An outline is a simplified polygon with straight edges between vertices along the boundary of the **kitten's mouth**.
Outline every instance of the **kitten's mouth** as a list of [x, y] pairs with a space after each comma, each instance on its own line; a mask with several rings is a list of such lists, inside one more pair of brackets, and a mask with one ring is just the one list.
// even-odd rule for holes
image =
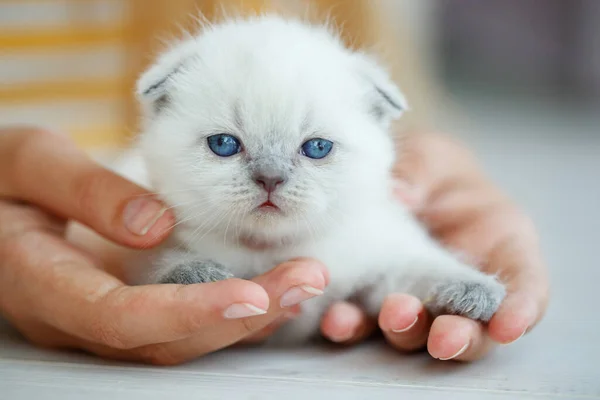
[[267, 200], [257, 208], [266, 211], [270, 211], [270, 210], [274, 211], [278, 211], [280, 210], [279, 207], [269, 200]]

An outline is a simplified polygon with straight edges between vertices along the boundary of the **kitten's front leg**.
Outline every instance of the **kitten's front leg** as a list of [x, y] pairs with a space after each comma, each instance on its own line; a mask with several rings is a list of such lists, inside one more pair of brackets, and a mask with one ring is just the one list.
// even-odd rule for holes
[[475, 320], [488, 322], [498, 309], [506, 294], [506, 290], [503, 284], [494, 277], [473, 268], [462, 262], [448, 251], [440, 247], [431, 240], [431, 243], [424, 243], [406, 250], [404, 254], [396, 254], [395, 267], [383, 272], [379, 279], [374, 281], [361, 292], [360, 299], [372, 315], [377, 315], [386, 296], [392, 293], [403, 293], [412, 295], [420, 299], [424, 305], [434, 316], [444, 314], [460, 315]]
[[227, 279], [233, 277], [233, 274], [224, 266], [214, 261], [200, 258], [196, 255], [182, 251], [172, 250], [168, 250], [155, 261], [154, 282], [164, 284], [190, 284], [214, 282]]

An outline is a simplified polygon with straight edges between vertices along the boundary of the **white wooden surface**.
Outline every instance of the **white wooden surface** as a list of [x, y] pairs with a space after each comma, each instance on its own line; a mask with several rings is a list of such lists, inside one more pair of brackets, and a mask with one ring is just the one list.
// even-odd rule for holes
[[449, 128], [463, 133], [492, 176], [531, 213], [539, 228], [553, 283], [553, 297], [546, 319], [534, 332], [511, 345], [498, 348], [491, 356], [480, 362], [468, 365], [435, 361], [424, 355], [400, 355], [377, 341], [349, 350], [324, 347], [282, 351], [260, 349], [223, 351], [184, 366], [172, 368], [157, 368], [108, 362], [83, 355], [44, 351], [31, 347], [6, 325], [0, 325], [0, 399], [161, 399], [166, 397], [204, 399], [258, 399], [282, 397], [287, 400], [329, 398], [336, 393], [346, 399], [383, 398], [429, 399], [580, 399], [600, 398], [600, 326], [598, 308], [600, 269], [596, 255], [600, 227], [600, 116], [594, 116], [594, 110], [567, 110], [545, 105], [508, 105], [497, 100], [493, 102], [475, 101], [467, 104], [474, 119], [467, 129]]

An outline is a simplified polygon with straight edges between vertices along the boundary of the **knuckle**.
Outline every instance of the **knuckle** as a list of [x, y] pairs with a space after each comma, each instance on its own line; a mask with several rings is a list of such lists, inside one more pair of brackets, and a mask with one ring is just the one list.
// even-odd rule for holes
[[89, 325], [89, 334], [92, 340], [109, 347], [121, 350], [129, 350], [137, 346], [131, 335], [126, 334], [119, 322], [123, 306], [119, 300], [119, 295], [122, 291], [118, 288], [110, 287], [111, 288], [103, 287], [101, 291], [97, 293], [90, 293], [90, 298], [94, 298], [94, 301], [98, 316]]
[[24, 232], [15, 232], [12, 237], [3, 238], [0, 242], [0, 266], [3, 273], [2, 278], [2, 282], [11, 282], [19, 283], [31, 280], [39, 269], [34, 267], [39, 264], [40, 254], [43, 249], [42, 237], [40, 233], [35, 231], [26, 231]]
[[249, 318], [243, 318], [240, 320], [241, 328], [244, 334], [252, 334], [256, 332], [258, 328], [252, 318], [251, 317]]
[[[35, 159], [39, 153], [39, 149], [47, 146], [49, 141], [50, 141], [58, 145], [60, 145], [69, 140], [64, 136], [41, 128], [33, 127], [29, 128], [23, 128], [20, 133], [20, 139], [12, 155], [13, 159], [11, 163], [17, 172], [28, 169], [31, 165], [35, 165]], [[13, 175], [19, 175], [18, 173]]]
[[134, 348], [134, 344], [121, 333], [119, 329], [103, 320], [99, 320], [91, 325], [89, 329], [90, 330], [89, 334], [92, 341], [96, 342], [114, 349], [127, 350]]

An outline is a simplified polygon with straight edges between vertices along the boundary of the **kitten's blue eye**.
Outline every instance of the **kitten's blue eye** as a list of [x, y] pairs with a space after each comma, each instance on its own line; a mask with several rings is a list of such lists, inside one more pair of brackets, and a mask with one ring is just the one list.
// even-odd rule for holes
[[302, 154], [309, 158], [316, 159], [321, 159], [327, 156], [331, 151], [334, 143], [329, 140], [318, 138], [307, 140], [302, 146]]
[[208, 144], [211, 150], [217, 155], [221, 157], [229, 157], [235, 155], [241, 151], [241, 144], [239, 140], [232, 135], [224, 134], [217, 134], [211, 136], [207, 138]]

